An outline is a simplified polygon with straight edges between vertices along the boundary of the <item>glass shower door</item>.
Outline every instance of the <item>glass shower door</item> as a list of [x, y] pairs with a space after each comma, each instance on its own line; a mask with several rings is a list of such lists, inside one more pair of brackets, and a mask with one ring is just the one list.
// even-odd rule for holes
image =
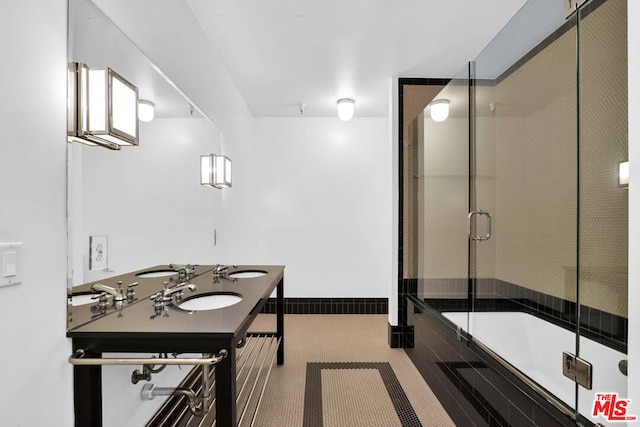
[[583, 424], [617, 425], [640, 414], [632, 405], [627, 412], [627, 343], [628, 193], [622, 172], [627, 158], [627, 127], [626, 0], [593, 0], [586, 3], [566, 21], [561, 11], [549, 7], [549, 0], [529, 0], [511, 21], [472, 63], [438, 93], [429, 93], [429, 99], [447, 99], [451, 108], [449, 119], [438, 123], [430, 118], [430, 108], [418, 107], [422, 113], [412, 124], [405, 162], [412, 163], [406, 181], [405, 277], [417, 278], [418, 298], [469, 334], [470, 341], [490, 354], [563, 413]]
[[[544, 12], [548, 14], [548, 2], [531, 0], [475, 60], [472, 77], [471, 202], [469, 221], [471, 262], [469, 272], [473, 287], [469, 326], [474, 342], [497, 357], [509, 369], [538, 391], [550, 395], [569, 417], [575, 413], [576, 383], [563, 375], [563, 352], [576, 355], [577, 294], [577, 187], [577, 152], [576, 27], [563, 23], [562, 15], [551, 17], [545, 31]], [[541, 22], [542, 34], [527, 34], [522, 22]]]
[[[468, 72], [466, 68], [444, 86], [435, 87], [431, 93], [429, 87], [421, 88], [421, 92], [428, 96], [428, 106], [421, 105], [421, 112], [411, 125], [410, 143], [406, 149], [405, 161], [415, 163], [410, 169], [415, 171], [408, 180], [413, 187], [405, 207], [408, 211], [406, 217], [410, 227], [414, 229], [407, 234], [414, 238], [404, 243], [411, 258], [404, 266], [414, 266], [415, 271], [406, 272], [410, 277], [417, 277], [417, 294], [422, 301], [433, 309], [448, 314], [450, 320], [466, 330], [468, 305], [468, 285], [467, 274], [468, 264], [465, 214], [468, 210], [469, 178], [469, 150], [468, 137], [469, 131]], [[432, 106], [434, 102], [448, 101], [449, 109], [448, 119], [440, 121], [432, 118]]]
[[579, 136], [579, 244], [578, 251], [579, 327], [578, 355], [592, 366], [591, 389], [578, 387], [578, 413], [595, 424], [620, 426], [640, 415], [639, 405], [627, 403], [627, 380], [628, 256], [628, 185], [620, 181], [620, 169], [628, 159], [627, 116], [627, 1], [609, 0], [593, 2], [579, 10], [578, 40], [579, 46], [579, 108], [578, 112]]
[[556, 24], [549, 36], [538, 39], [522, 37], [522, 20], [536, 21], [535, 12], [543, 2], [530, 0], [516, 17], [480, 55], [472, 68], [472, 108], [470, 156], [470, 268], [472, 302], [468, 326], [475, 342], [498, 356], [542, 392], [550, 394], [569, 416], [604, 425], [620, 425], [621, 421], [635, 420], [638, 414], [626, 399], [627, 383], [628, 193], [623, 174], [628, 151], [627, 126], [626, 1], [602, 0], [587, 2], [567, 21]]

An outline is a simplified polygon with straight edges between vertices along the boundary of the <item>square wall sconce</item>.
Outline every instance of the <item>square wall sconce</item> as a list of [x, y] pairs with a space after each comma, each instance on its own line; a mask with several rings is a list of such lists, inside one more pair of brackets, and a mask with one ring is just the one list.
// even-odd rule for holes
[[231, 173], [231, 161], [228, 157], [220, 155], [211, 154], [201, 156], [201, 185], [222, 189], [223, 188], [229, 188], [232, 186]]
[[89, 67], [85, 64], [79, 63], [70, 63], [68, 71], [68, 141], [101, 146], [118, 151], [123, 146], [137, 146], [139, 142], [138, 101], [138, 88], [109, 68], [103, 67]]
[[623, 188], [628, 189], [629, 183], [629, 162], [627, 161], [619, 163], [618, 168], [618, 180], [619, 186]]

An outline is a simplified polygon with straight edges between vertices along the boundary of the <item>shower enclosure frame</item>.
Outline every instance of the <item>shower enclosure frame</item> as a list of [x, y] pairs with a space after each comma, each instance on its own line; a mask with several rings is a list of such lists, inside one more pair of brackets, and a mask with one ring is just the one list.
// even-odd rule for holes
[[[581, 240], [586, 239], [581, 233], [581, 223], [591, 220], [580, 212], [581, 195], [586, 191], [582, 188], [580, 178], [583, 171], [580, 164], [586, 157], [580, 150], [584, 144], [581, 133], [584, 126], [581, 122], [580, 110], [582, 89], [580, 80], [582, 75], [580, 49], [581, 42], [580, 25], [581, 21], [607, 1], [594, 1], [587, 4], [556, 31], [553, 38], [572, 29], [575, 33], [575, 67], [574, 71], [575, 83], [575, 176], [575, 265], [567, 265], [566, 271], [573, 270], [575, 285], [575, 297], [567, 299], [553, 296], [550, 305], [563, 304], [561, 310], [569, 309], [567, 322], [573, 325], [575, 333], [575, 354], [580, 355], [581, 334], [585, 334], [589, 336], [598, 335], [585, 318], [595, 315], [605, 317], [599, 310], [583, 305], [580, 293], [581, 283], [587, 279], [594, 280], [595, 275], [592, 270], [584, 274], [581, 262]], [[491, 355], [492, 362], [497, 362], [501, 369], [516, 377], [539, 395], [544, 401], [553, 403], [555, 408], [570, 418], [588, 422], [580, 413], [590, 413], [591, 407], [584, 408], [577, 405], [580, 388], [575, 384], [575, 410], [569, 407], [546, 390], [496, 354], [474, 335], [475, 331], [471, 331], [468, 316], [466, 328], [454, 330], [458, 338], [471, 348], [480, 352], [484, 355]], [[402, 196], [400, 210], [400, 256], [399, 263], [400, 309], [399, 318], [406, 320], [411, 317], [411, 303], [424, 304], [424, 298], [418, 298], [423, 277], [419, 274], [407, 275], [407, 269], [405, 265], [408, 242], [401, 240], [406, 234], [406, 221], [410, 221], [404, 209]], [[483, 277], [475, 274], [477, 255], [475, 246], [484, 244], [469, 238], [467, 253], [468, 268], [467, 297], [466, 302], [458, 301], [459, 305], [466, 305], [469, 312], [473, 313], [478, 309], [477, 304], [486, 303], [478, 297], [480, 288], [487, 284], [482, 282]], [[476, 159], [477, 127], [475, 110], [477, 82], [482, 81], [475, 73], [475, 61], [468, 64], [469, 102], [468, 130], [469, 154], [471, 159]], [[479, 206], [475, 192], [476, 182], [475, 163], [469, 161], [469, 195], [468, 206], [471, 217], [468, 226], [471, 235], [484, 234], [482, 225], [473, 220], [486, 216], [483, 206]], [[612, 333], [611, 347], [626, 351], [626, 326], [623, 326], [624, 332], [619, 337]], [[407, 176], [403, 174], [403, 162], [407, 161], [401, 152], [400, 181], [406, 180]], [[408, 296], [410, 303], [409, 308], [403, 306], [403, 296]], [[411, 80], [400, 79], [401, 93], [403, 84], [412, 84]], [[414, 341], [410, 337], [404, 345], [411, 347]], [[620, 316], [613, 316], [613, 322], [622, 321]], [[437, 313], [443, 310], [425, 307]], [[560, 294], [573, 291], [569, 287]], [[544, 41], [543, 48], [552, 43]], [[530, 53], [528, 59], [536, 55]], [[406, 182], [400, 186], [403, 194], [403, 186]], [[558, 364], [562, 360], [559, 355]]]

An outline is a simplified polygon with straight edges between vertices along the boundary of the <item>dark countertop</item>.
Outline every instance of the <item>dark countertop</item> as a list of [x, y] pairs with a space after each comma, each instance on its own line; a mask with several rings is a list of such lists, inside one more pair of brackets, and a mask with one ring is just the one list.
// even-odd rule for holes
[[[94, 321], [120, 309], [125, 309], [147, 298], [163, 289], [163, 282], [170, 282], [170, 286], [174, 286], [179, 280], [178, 270], [183, 266], [173, 265], [158, 265], [151, 268], [147, 268], [116, 276], [91, 282], [73, 287], [68, 290], [67, 315], [67, 330], [74, 329], [86, 323]], [[120, 280], [123, 288], [132, 283], [139, 283], [134, 287], [135, 293], [134, 298], [118, 307], [110, 299], [110, 306], [103, 310], [98, 309], [98, 300], [89, 304], [72, 306], [71, 301], [72, 296], [90, 294], [98, 297], [99, 293], [91, 290], [93, 284], [102, 284], [117, 289]], [[161, 271], [174, 270], [175, 274], [163, 277], [138, 277], [137, 274]], [[216, 267], [212, 265], [195, 265], [193, 275], [198, 276], [210, 272]]]
[[[242, 300], [234, 305], [220, 309], [189, 312], [178, 308], [170, 304], [158, 314], [154, 308], [154, 301], [149, 298], [163, 288], [163, 282], [167, 281], [167, 277], [143, 279], [135, 275], [140, 272], [163, 269], [169, 266], [159, 266], [104, 280], [99, 283], [111, 286], [120, 280], [126, 285], [137, 280], [136, 300], [122, 305], [121, 310], [114, 309], [98, 317], [94, 317], [96, 303], [72, 307], [69, 311], [73, 313], [66, 336], [83, 343], [99, 342], [94, 349], [101, 351], [146, 351], [152, 347], [157, 351], [164, 350], [157, 346], [163, 342], [171, 342], [172, 351], [189, 351], [195, 343], [203, 340], [216, 341], [236, 341], [241, 339], [252, 321], [283, 278], [284, 266], [246, 266], [229, 267], [227, 275], [242, 271], [265, 271], [266, 275], [254, 278], [239, 278], [232, 280], [221, 278], [214, 283], [213, 266], [196, 266], [196, 276], [186, 282], [197, 285], [196, 292], [184, 291], [183, 301], [198, 295], [213, 292], [230, 292], [242, 295]], [[73, 288], [74, 293], [88, 291], [95, 282]], [[175, 280], [169, 287], [176, 285]]]

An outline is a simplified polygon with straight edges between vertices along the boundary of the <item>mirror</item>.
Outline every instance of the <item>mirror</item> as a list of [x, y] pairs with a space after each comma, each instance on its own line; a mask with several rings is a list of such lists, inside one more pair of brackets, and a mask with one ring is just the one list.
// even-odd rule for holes
[[88, 0], [69, 0], [68, 62], [81, 62], [93, 67], [109, 67], [139, 88], [139, 99], [155, 103], [155, 118], [150, 122], [140, 122], [140, 142], [138, 147], [124, 147], [118, 152], [95, 146], [88, 146], [76, 142], [67, 144], [68, 260], [68, 287], [90, 282], [161, 264], [213, 264], [218, 254], [215, 239], [220, 217], [221, 191], [200, 185], [200, 155], [220, 152], [221, 131], [207, 119], [117, 27]]

